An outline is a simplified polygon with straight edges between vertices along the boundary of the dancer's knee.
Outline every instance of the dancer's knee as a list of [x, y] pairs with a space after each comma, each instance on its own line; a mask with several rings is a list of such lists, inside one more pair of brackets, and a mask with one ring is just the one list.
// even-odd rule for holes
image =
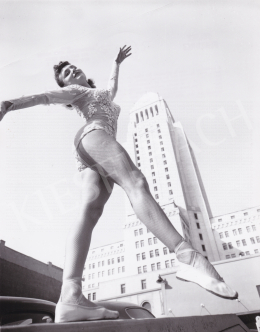
[[140, 172], [135, 172], [134, 176], [132, 178], [125, 186], [125, 188], [124, 188], [127, 193], [128, 194], [137, 195], [137, 196], [141, 193], [149, 191], [149, 186], [147, 181], [143, 174]]
[[89, 224], [93, 229], [101, 216], [103, 212], [104, 206], [93, 204], [88, 204], [85, 209], [85, 219], [88, 224]]

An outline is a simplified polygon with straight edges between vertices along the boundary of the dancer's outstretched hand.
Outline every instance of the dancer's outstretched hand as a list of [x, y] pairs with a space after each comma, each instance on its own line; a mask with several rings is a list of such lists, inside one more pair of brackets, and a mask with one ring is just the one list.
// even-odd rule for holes
[[131, 50], [131, 46], [127, 47], [126, 48], [126, 44], [122, 49], [121, 47], [117, 57], [115, 61], [119, 64], [123, 62], [123, 60], [131, 55], [131, 53], [129, 53]]
[[3, 101], [4, 102], [1, 102], [0, 117], [0, 121], [2, 120], [4, 116], [7, 112], [8, 107], [11, 106], [12, 103], [7, 101]]

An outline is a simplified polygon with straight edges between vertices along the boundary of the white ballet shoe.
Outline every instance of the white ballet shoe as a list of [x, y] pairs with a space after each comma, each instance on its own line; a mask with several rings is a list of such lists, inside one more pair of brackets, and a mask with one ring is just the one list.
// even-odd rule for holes
[[67, 322], [86, 321], [95, 320], [112, 319], [116, 319], [119, 317], [119, 313], [116, 311], [112, 311], [100, 306], [92, 307], [88, 307], [78, 304], [63, 303], [59, 301], [56, 306], [55, 315], [55, 323], [63, 323]]
[[[191, 248], [188, 248], [181, 250], [180, 249], [182, 245], [185, 241], [183, 241], [178, 247], [175, 251], [177, 259], [180, 263], [180, 268], [176, 274], [176, 278], [185, 281], [192, 282], [197, 284], [206, 290], [212, 293], [217, 296], [227, 299], [234, 299], [238, 298], [238, 293], [227, 285], [207, 259], [197, 251]], [[192, 252], [189, 257], [189, 262], [187, 263], [187, 256], [183, 255], [188, 252]], [[186, 260], [185, 263], [180, 260]]]

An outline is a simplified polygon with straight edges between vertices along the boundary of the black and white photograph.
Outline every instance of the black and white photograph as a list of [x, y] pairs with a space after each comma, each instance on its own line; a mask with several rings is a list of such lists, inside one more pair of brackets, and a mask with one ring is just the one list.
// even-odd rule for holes
[[181, 332], [260, 331], [260, 2], [255, 0], [81, 0], [0, 0], [0, 78], [1, 82], [0, 137], [0, 329], [4, 331], [36, 331], [157, 332], [162, 331]]

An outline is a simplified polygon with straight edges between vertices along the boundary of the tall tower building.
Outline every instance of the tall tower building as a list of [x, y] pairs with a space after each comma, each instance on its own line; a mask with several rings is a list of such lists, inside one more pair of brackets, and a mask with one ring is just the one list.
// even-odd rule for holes
[[[158, 93], [147, 93], [137, 101], [130, 113], [130, 120], [125, 147], [133, 160], [146, 177], [151, 191], [155, 199], [165, 211], [175, 228], [188, 240], [190, 240], [193, 246], [211, 261], [219, 260], [219, 255], [211, 227], [210, 219], [212, 215], [207, 197], [193, 151], [190, 145], [183, 129], [180, 123], [175, 121], [166, 103]], [[141, 223], [136, 217], [129, 203], [127, 203], [127, 216], [125, 226], [125, 236], [126, 246], [134, 246], [136, 241], [132, 239], [141, 227]], [[139, 248], [132, 248], [129, 259], [133, 266], [138, 254], [133, 250]], [[128, 241], [132, 243], [127, 244]]]

